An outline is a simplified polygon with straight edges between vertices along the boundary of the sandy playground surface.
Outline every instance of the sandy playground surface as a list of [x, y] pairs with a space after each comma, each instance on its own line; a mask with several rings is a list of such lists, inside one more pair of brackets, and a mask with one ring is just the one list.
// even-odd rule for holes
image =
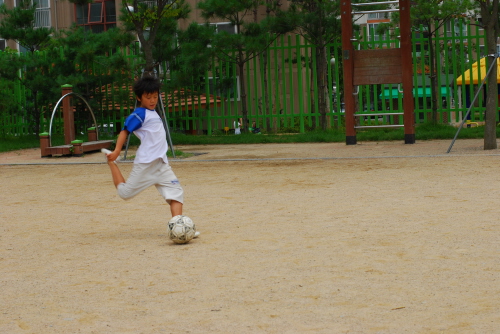
[[[194, 220], [202, 236], [186, 245], [175, 245], [165, 237], [169, 210], [153, 187], [127, 202], [117, 196], [101, 153], [69, 158], [40, 158], [39, 149], [0, 154], [0, 333], [448, 333], [500, 333], [500, 151], [482, 151], [482, 140], [459, 140], [450, 154], [446, 154], [450, 141], [422, 141], [410, 146], [399, 142], [361, 143], [350, 147], [342, 143], [205, 146], [176, 146], [179, 150], [203, 154], [170, 162], [186, 191], [184, 212]], [[127, 176], [132, 164], [124, 162], [121, 168]]]

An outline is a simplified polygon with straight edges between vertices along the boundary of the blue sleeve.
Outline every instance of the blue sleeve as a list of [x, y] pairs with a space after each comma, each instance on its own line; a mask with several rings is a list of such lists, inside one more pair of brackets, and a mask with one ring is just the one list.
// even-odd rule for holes
[[144, 121], [145, 117], [145, 108], [137, 108], [133, 113], [126, 118], [125, 123], [123, 129], [125, 129], [130, 132], [132, 132], [140, 128], [142, 125]]

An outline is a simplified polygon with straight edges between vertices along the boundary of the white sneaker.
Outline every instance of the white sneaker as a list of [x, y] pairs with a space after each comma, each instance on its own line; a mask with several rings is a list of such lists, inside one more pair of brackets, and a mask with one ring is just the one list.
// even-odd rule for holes
[[192, 238], [197, 238], [201, 233], [198, 231], [196, 231], [194, 237]]
[[[107, 155], [113, 152], [107, 149], [103, 148], [101, 150], [102, 154], [103, 152], [106, 156], [106, 162], [108, 161], [107, 159]], [[116, 163], [117, 162], [121, 159], [120, 158], [119, 156], [114, 162]]]

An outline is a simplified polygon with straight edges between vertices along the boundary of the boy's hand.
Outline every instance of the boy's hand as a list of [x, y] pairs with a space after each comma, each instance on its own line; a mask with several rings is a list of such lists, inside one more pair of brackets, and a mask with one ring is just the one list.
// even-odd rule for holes
[[114, 161], [119, 160], [119, 156], [120, 152], [116, 152], [114, 151], [108, 154], [107, 155], [108, 161]]
[[106, 154], [107, 161], [110, 162], [118, 161], [120, 160], [119, 153], [120, 155], [120, 151], [111, 151], [107, 149], [101, 149], [101, 152]]

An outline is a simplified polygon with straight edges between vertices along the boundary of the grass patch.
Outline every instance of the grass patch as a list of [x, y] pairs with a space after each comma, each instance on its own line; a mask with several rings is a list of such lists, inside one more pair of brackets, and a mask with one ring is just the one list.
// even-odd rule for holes
[[0, 152], [5, 152], [23, 149], [27, 149], [31, 148], [40, 147], [39, 138], [36, 136], [5, 136], [0, 139]]
[[[257, 134], [245, 133], [238, 135], [231, 134], [229, 135], [221, 134], [208, 136], [188, 135], [176, 133], [172, 133], [172, 140], [174, 145], [209, 145], [242, 144], [287, 143], [343, 142], [345, 142], [345, 132], [342, 130], [331, 129], [326, 131], [316, 130], [304, 133], [264, 134]], [[415, 136], [417, 140], [453, 139], [458, 129], [450, 125], [425, 123], [416, 126]], [[357, 141], [383, 141], [404, 140], [404, 132], [403, 128], [394, 129], [392, 128], [376, 128], [357, 132]], [[0, 138], [0, 152], [39, 147], [39, 138], [36, 136], [5, 136]], [[484, 127], [461, 128], [458, 139], [479, 139], [484, 138]], [[64, 137], [60, 135], [52, 138], [52, 145], [62, 145], [64, 142]], [[136, 136], [132, 136], [130, 142], [130, 146], [139, 146], [139, 140]], [[186, 157], [187, 153], [176, 150], [176, 157]], [[500, 137], [500, 127], [497, 127], [497, 138]], [[85, 135], [77, 138], [86, 141]], [[101, 138], [104, 139], [116, 139], [114, 138]]]
[[261, 134], [243, 133], [239, 135], [232, 134], [228, 135], [196, 136], [180, 134], [176, 133], [172, 134], [172, 140], [175, 145], [196, 145], [239, 144], [250, 144], [273, 143], [295, 143], [318, 142], [341, 142], [345, 140], [345, 136], [342, 131], [334, 130], [330, 130], [324, 131], [316, 130], [311, 132], [303, 133], [275, 134]]

